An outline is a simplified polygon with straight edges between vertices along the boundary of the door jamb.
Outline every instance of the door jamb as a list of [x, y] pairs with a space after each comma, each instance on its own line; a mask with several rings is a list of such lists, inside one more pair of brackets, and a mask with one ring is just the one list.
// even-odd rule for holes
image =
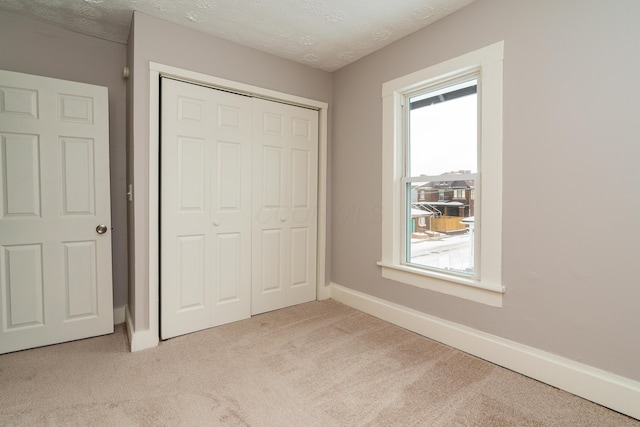
[[159, 281], [160, 277], [159, 266], [159, 156], [159, 108], [151, 108], [160, 105], [160, 76], [166, 76], [228, 90], [235, 92], [318, 110], [319, 115], [318, 130], [318, 182], [316, 284], [316, 300], [328, 299], [330, 290], [326, 283], [326, 262], [327, 218], [327, 154], [328, 132], [328, 107], [327, 103], [220, 78], [204, 74], [157, 63], [150, 62], [149, 145], [149, 214], [148, 267], [149, 287], [148, 292], [149, 326], [148, 337], [155, 337], [155, 344], [148, 347], [156, 346], [159, 338]]

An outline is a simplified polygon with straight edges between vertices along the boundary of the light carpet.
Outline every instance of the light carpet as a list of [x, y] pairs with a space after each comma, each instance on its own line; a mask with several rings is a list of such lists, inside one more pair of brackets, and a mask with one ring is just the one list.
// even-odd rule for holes
[[66, 425], [89, 426], [201, 426], [209, 425], [270, 426], [640, 426], [640, 422], [588, 401], [415, 334], [328, 299], [300, 305], [162, 342], [157, 348], [129, 354], [126, 335], [122, 324], [110, 335], [9, 354], [0, 356], [0, 426]]

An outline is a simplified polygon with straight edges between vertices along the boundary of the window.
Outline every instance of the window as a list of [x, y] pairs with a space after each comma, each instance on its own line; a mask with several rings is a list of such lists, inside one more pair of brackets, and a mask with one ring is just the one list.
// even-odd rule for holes
[[502, 306], [501, 264], [502, 122], [502, 76], [503, 42], [495, 44], [386, 83], [383, 87], [383, 186], [382, 259], [379, 263], [385, 278], [496, 306]]

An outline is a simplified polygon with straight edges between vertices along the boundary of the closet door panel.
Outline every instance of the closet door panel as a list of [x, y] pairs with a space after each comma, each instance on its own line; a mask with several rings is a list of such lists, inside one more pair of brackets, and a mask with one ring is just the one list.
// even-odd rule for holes
[[251, 314], [251, 145], [252, 119], [250, 98], [225, 92], [207, 89], [215, 99], [216, 115], [212, 152], [213, 157], [209, 163], [212, 172], [210, 187], [210, 214], [209, 223], [213, 237], [213, 250], [211, 266], [212, 306], [209, 321], [209, 327], [249, 318]]
[[161, 288], [161, 335], [163, 339], [250, 317], [251, 197], [251, 107], [249, 98], [183, 82], [162, 78], [161, 135], [161, 246], [160, 250]]
[[208, 302], [210, 291], [206, 285], [210, 280], [207, 267], [210, 254], [210, 234], [207, 229], [206, 202], [206, 185], [209, 173], [204, 161], [209, 149], [211, 138], [206, 118], [210, 113], [207, 105], [206, 94], [180, 82], [162, 79], [161, 124], [161, 193], [160, 197], [161, 233], [160, 261], [161, 279], [161, 338], [167, 338], [207, 327], [209, 306]]
[[253, 254], [252, 315], [314, 300], [316, 296], [317, 182], [318, 111], [268, 101], [253, 99], [254, 127], [253, 185], [254, 217], [259, 220], [253, 222]]

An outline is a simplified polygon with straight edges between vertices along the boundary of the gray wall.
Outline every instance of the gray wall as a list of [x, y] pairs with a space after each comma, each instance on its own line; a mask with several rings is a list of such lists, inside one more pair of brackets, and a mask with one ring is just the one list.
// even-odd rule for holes
[[[640, 2], [633, 0], [602, 1], [598, 0], [478, 0], [462, 10], [333, 74], [332, 235], [332, 281], [344, 286], [640, 381], [640, 335], [637, 330], [640, 322], [640, 204], [637, 173], [640, 156], [640, 24]], [[503, 309], [491, 307], [382, 279], [376, 263], [381, 257], [380, 209], [381, 201], [381, 86], [384, 82], [498, 41], [504, 39], [504, 103], [503, 282], [507, 289]]]
[[267, 54], [139, 13], [135, 13], [132, 32], [129, 43], [129, 52], [132, 57], [133, 82], [131, 119], [133, 124], [131, 144], [133, 178], [135, 199], [134, 206], [134, 229], [131, 256], [135, 257], [134, 286], [131, 300], [136, 303], [129, 306], [135, 321], [135, 330], [148, 330], [148, 282], [148, 222], [149, 208], [148, 204], [149, 102], [149, 61], [177, 67], [243, 83], [325, 102], [331, 102], [331, 74]]
[[127, 225], [125, 189], [126, 175], [125, 164], [125, 83], [122, 77], [122, 72], [125, 62], [126, 47], [122, 44], [106, 41], [65, 30], [37, 21], [0, 11], [0, 69], [92, 84], [109, 87], [111, 195], [114, 301], [114, 307], [121, 307], [127, 304], [128, 281], [127, 276]]

